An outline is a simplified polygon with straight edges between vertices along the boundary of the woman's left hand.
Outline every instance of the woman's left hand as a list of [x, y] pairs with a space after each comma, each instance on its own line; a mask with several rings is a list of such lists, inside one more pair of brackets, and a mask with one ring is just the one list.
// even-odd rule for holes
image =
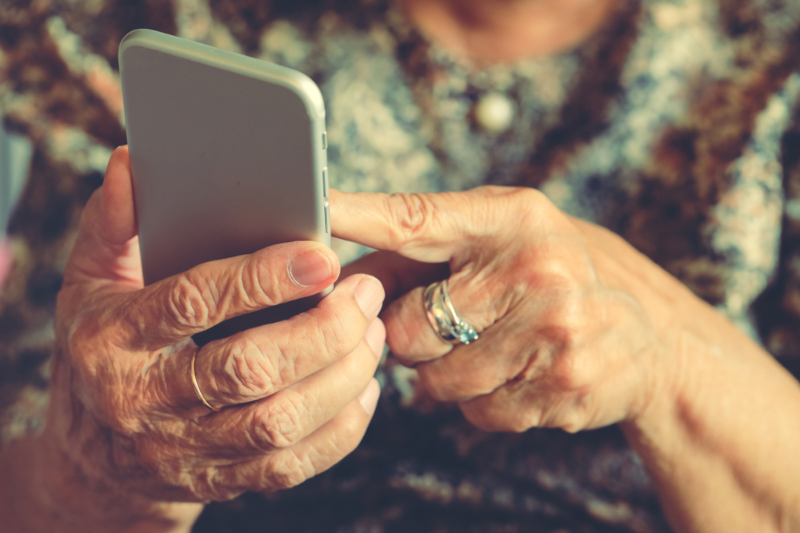
[[[654, 391], [661, 386], [658, 360], [664, 352], [662, 336], [653, 325], [650, 314], [669, 314], [667, 306], [649, 303], [648, 310], [623, 286], [631, 276], [641, 281], [642, 272], [636, 261], [654, 266], [615, 235], [565, 216], [540, 193], [530, 189], [484, 187], [467, 192], [407, 195], [347, 194], [332, 191], [332, 227], [336, 236], [427, 263], [450, 263], [449, 294], [458, 315], [476, 328], [481, 338], [469, 344], [450, 345], [436, 335], [426, 315], [423, 302], [424, 287], [410, 279], [399, 282], [408, 291], [383, 311], [389, 347], [402, 364], [417, 368], [422, 382], [433, 399], [458, 402], [468, 420], [482, 429], [523, 431], [533, 427], [559, 427], [571, 432], [633, 419], [645, 410]], [[388, 272], [373, 272], [390, 288], [398, 278], [409, 278], [407, 264]], [[606, 243], [614, 258], [586, 238], [587, 231]], [[364, 263], [390, 265], [388, 261], [367, 258]], [[620, 252], [630, 257], [620, 260]]]
[[[800, 384], [773, 358], [717, 311], [615, 234], [596, 226], [564, 215], [535, 190], [488, 187], [461, 193], [409, 195], [332, 194], [332, 227], [338, 236], [407, 257], [379, 252], [354, 264], [382, 278], [388, 296], [402, 295], [383, 312], [389, 346], [402, 363], [416, 367], [423, 384], [433, 398], [456, 401], [469, 421], [483, 429], [522, 431], [535, 426], [558, 427], [572, 432], [617, 423], [646, 467], [674, 531], [705, 533], [729, 531], [800, 531], [797, 442], [800, 437]], [[450, 294], [456, 312], [479, 331], [480, 338], [469, 344], [450, 345], [437, 337], [425, 314], [422, 285], [447, 276], [438, 267], [413, 261], [448, 263]]]

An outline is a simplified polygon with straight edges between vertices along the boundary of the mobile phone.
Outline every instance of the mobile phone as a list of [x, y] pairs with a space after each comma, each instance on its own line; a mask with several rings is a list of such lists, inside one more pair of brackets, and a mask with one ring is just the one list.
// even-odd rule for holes
[[[298, 240], [314, 240], [330, 246], [324, 102], [316, 84], [304, 74], [287, 68], [143, 28], [127, 34], [119, 46], [119, 61], [144, 280], [147, 285], [205, 262], [250, 253], [271, 245]], [[322, 296], [318, 295], [229, 320], [194, 338], [200, 344], [258, 325], [281, 320], [314, 306]]]

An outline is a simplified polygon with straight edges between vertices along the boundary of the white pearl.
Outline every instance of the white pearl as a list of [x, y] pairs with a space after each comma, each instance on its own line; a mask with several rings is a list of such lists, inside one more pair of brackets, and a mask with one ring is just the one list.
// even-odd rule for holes
[[489, 93], [482, 97], [478, 102], [474, 110], [476, 122], [485, 130], [492, 133], [498, 133], [507, 129], [512, 123], [515, 111], [515, 106], [507, 97], [499, 93]]

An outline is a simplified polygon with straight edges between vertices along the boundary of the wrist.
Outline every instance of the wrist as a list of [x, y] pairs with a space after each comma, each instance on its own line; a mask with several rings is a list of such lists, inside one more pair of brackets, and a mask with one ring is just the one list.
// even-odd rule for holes
[[652, 345], [643, 359], [644, 367], [642, 374], [640, 396], [626, 419], [620, 424], [630, 443], [638, 451], [642, 443], [660, 439], [659, 434], [671, 431], [666, 428], [676, 416], [676, 408], [680, 401], [681, 389], [684, 385], [683, 367], [687, 349], [686, 344], [691, 341], [691, 337], [679, 328], [673, 328], [666, 332], [662, 330], [657, 334], [658, 340]]
[[79, 531], [88, 533], [96, 531], [141, 532], [188, 532], [202, 509], [202, 504], [156, 501], [134, 493], [123, 486], [110, 480], [106, 483], [89, 479], [82, 468], [67, 457], [46, 431], [39, 435], [26, 437], [9, 445], [0, 452], [0, 514], [8, 517], [4, 525], [0, 525], [0, 532]]

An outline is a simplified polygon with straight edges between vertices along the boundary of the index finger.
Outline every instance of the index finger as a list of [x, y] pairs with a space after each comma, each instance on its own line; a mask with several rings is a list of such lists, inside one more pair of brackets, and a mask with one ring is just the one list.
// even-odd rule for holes
[[494, 233], [510, 205], [514, 189], [498, 187], [484, 187], [458, 193], [403, 194], [361, 193], [346, 193], [330, 190], [330, 213], [332, 224], [332, 234], [337, 237], [382, 250], [395, 251], [409, 258], [427, 262], [446, 262], [458, 251], [466, 247], [472, 239]]

